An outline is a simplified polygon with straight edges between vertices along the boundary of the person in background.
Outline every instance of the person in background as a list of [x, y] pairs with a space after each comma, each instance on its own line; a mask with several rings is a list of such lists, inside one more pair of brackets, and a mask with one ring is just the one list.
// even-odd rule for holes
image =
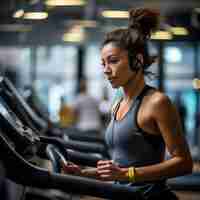
[[62, 95], [61, 100], [61, 102], [59, 112], [59, 123], [62, 129], [63, 128], [67, 128], [73, 126], [73, 125], [75, 121], [75, 115], [73, 110], [65, 101], [64, 97]]
[[[176, 195], [171, 191], [166, 182], [168, 178], [180, 176], [188, 174], [192, 172], [193, 163], [187, 142], [185, 139], [180, 121], [180, 117], [175, 106], [169, 98], [162, 92], [157, 89], [146, 84], [144, 76], [149, 72], [147, 70], [154, 61], [148, 53], [146, 46], [152, 32], [157, 28], [159, 21], [159, 12], [152, 9], [142, 8], [130, 9], [129, 16], [129, 24], [127, 28], [113, 30], [107, 34], [102, 45], [101, 56], [103, 71], [113, 88], [123, 87], [123, 96], [115, 105], [112, 110], [111, 120], [107, 128], [105, 135], [105, 139], [110, 155], [110, 160], [102, 160], [98, 161], [95, 173], [93, 173], [95, 178], [105, 181], [113, 181], [117, 184], [123, 184], [133, 187], [137, 191], [141, 192], [145, 199], [152, 200], [172, 200], [177, 199]], [[63, 168], [66, 173], [77, 172], [80, 176], [89, 175], [84, 171], [82, 171], [78, 165], [73, 164], [69, 166], [63, 164]], [[169, 159], [165, 159], [165, 153], [167, 150], [170, 155]]]
[[100, 134], [102, 126], [101, 121], [101, 114], [99, 110], [99, 102], [92, 96], [88, 93], [87, 88], [87, 83], [85, 78], [83, 78], [80, 82], [80, 92], [76, 97], [73, 103], [72, 104], [76, 117], [76, 122], [75, 124], [76, 126], [80, 131], [89, 132], [96, 134]]

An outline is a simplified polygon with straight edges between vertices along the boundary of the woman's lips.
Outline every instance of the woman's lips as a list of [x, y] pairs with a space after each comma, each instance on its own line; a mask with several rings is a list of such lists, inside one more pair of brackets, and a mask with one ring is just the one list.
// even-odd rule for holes
[[109, 82], [113, 83], [114, 81], [114, 79], [109, 79], [108, 78]]
[[113, 81], [117, 78], [108, 78], [109, 81]]

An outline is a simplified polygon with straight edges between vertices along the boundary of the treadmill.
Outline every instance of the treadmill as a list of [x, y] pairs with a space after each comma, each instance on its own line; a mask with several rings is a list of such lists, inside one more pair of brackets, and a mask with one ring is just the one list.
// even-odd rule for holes
[[[31, 162], [31, 159], [36, 155], [38, 150], [40, 146], [43, 142], [48, 143], [55, 146], [59, 149], [59, 154], [63, 154], [63, 150], [52, 138], [48, 141], [49, 137], [41, 137], [38, 135], [31, 129], [23, 124], [19, 118], [16, 115], [9, 107], [4, 100], [0, 96], [0, 158], [2, 161], [6, 170], [6, 177], [17, 183], [22, 185], [45, 189], [57, 189], [67, 193], [76, 194], [86, 195], [105, 198], [108, 199], [122, 199], [122, 198], [138, 200], [142, 200], [144, 199], [140, 193], [136, 191], [131, 187], [101, 181], [82, 177], [58, 173], [39, 167]], [[64, 154], [61, 159], [65, 159]]]
[[[26, 121], [25, 123], [28, 123], [29, 126], [33, 126], [35, 128], [40, 131], [43, 131], [48, 129], [48, 124], [50, 120], [48, 120], [48, 121], [37, 114], [28, 104], [23, 97], [17, 90], [9, 79], [5, 77], [0, 77], [0, 88], [3, 88], [3, 92], [6, 94], [4, 98], [6, 98], [6, 102], [12, 102], [14, 107], [16, 106], [16, 108], [19, 113]], [[87, 133], [80, 134], [77, 132], [81, 132], [74, 128], [69, 128], [63, 129], [53, 126], [52, 125], [52, 130], [50, 130], [50, 134], [56, 135], [58, 136], [62, 136], [66, 129], [67, 135], [70, 139], [82, 141], [94, 142], [98, 142], [102, 144], [104, 143], [103, 137], [94, 135]], [[30, 119], [31, 123], [28, 121]]]
[[[47, 129], [47, 123], [34, 112], [24, 99], [18, 92], [11, 82], [5, 77], [0, 77], [0, 95], [9, 106], [16, 114], [25, 125], [31, 128], [34, 132], [38, 132], [40, 135], [45, 134], [44, 130]], [[104, 143], [102, 142], [102, 138], [100, 139], [96, 139], [95, 137], [91, 137], [91, 140], [88, 139], [90, 138], [86, 135], [84, 140], [83, 141], [83, 136], [81, 136], [82, 140], [78, 140], [78, 134], [74, 134], [76, 132], [70, 129], [69, 134], [70, 134], [75, 136], [75, 140], [67, 140], [65, 136], [65, 143], [67, 147], [77, 151], [78, 152], [73, 152], [73, 156], [74, 155], [79, 153], [84, 156], [84, 151], [88, 156], [88, 153], [95, 153], [99, 158], [108, 158], [109, 156]], [[86, 142], [87, 139], [92, 142]], [[65, 131], [60, 130], [60, 133]], [[68, 134], [65, 130], [66, 134], [64, 135]], [[55, 135], [56, 138], [58, 136], [56, 135]], [[60, 137], [61, 133], [59, 136]]]

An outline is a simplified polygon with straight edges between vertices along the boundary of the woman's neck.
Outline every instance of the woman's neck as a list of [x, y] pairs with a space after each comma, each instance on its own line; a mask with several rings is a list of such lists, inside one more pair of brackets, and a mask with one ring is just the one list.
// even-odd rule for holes
[[144, 76], [142, 72], [138, 72], [138, 73], [134, 79], [130, 81], [123, 87], [124, 93], [124, 99], [126, 102], [130, 101], [141, 92], [145, 85], [145, 83]]

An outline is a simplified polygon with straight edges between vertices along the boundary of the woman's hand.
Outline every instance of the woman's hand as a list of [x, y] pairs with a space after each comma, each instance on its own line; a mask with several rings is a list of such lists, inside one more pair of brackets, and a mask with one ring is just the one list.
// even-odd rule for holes
[[61, 164], [62, 166], [62, 171], [67, 174], [80, 175], [81, 173], [81, 168], [77, 165], [71, 162], [65, 163], [62, 162]]
[[127, 170], [126, 168], [120, 168], [117, 164], [112, 161], [114, 160], [99, 160], [97, 164], [97, 172], [100, 178], [101, 179], [105, 181], [114, 181], [118, 180], [119, 181], [126, 180], [126, 176]]

